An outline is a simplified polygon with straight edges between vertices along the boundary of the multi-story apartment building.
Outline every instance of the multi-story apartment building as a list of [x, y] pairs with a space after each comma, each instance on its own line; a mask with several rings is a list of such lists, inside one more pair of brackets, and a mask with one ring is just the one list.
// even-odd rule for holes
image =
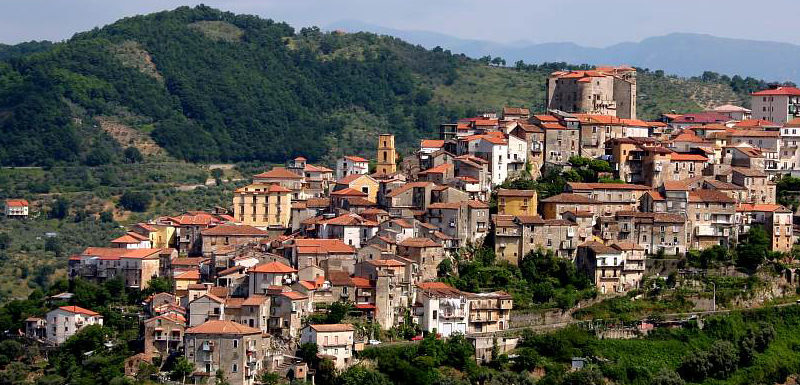
[[471, 294], [467, 298], [469, 311], [468, 318], [468, 333], [492, 333], [505, 330], [509, 328], [511, 310], [513, 306], [513, 300], [510, 294], [500, 291], [495, 292]]
[[165, 359], [175, 352], [179, 351], [183, 346], [186, 321], [184, 317], [173, 314], [166, 314], [153, 317], [144, 321], [144, 353], [150, 356], [159, 356]]
[[595, 214], [606, 216], [612, 216], [616, 211], [635, 210], [639, 207], [641, 197], [652, 188], [644, 185], [628, 184], [604, 183], [587, 183], [569, 182], [565, 188], [567, 192], [582, 196], [600, 202], [596, 207]]
[[202, 244], [201, 231], [207, 228], [215, 226], [223, 223], [234, 222], [234, 218], [227, 215], [218, 215], [200, 211], [190, 211], [177, 216], [158, 219], [160, 223], [169, 225], [175, 228], [175, 237], [179, 255], [184, 256], [198, 256], [202, 254]]
[[584, 113], [615, 116], [621, 118], [636, 119], [636, 97], [637, 93], [636, 80], [636, 69], [629, 67], [598, 67], [594, 70], [586, 71], [558, 71], [551, 74], [547, 83], [547, 108], [573, 113]]
[[540, 205], [543, 219], [561, 219], [563, 214], [568, 211], [575, 212], [588, 212], [592, 213], [601, 212], [603, 206], [602, 202], [587, 196], [573, 193], [563, 193], [540, 200]]
[[444, 283], [438, 282], [422, 282], [417, 285], [417, 299], [414, 314], [418, 319], [418, 323], [424, 332], [435, 332], [445, 338], [455, 333], [466, 334], [468, 330], [469, 310], [467, 294]]
[[782, 124], [800, 116], [800, 89], [794, 87], [781, 86], [773, 88], [751, 93], [751, 98], [752, 118], [766, 120]]
[[284, 167], [275, 167], [270, 170], [253, 176], [253, 185], [277, 185], [286, 189], [290, 190], [291, 198], [293, 201], [304, 200], [308, 198], [305, 188], [306, 186], [305, 177], [303, 173], [297, 173]]
[[544, 130], [544, 163], [558, 165], [566, 165], [570, 157], [580, 155], [580, 131], [577, 119], [573, 119], [573, 121], [549, 122], [542, 122], [537, 124]]
[[162, 270], [161, 265], [162, 260], [168, 261], [177, 257], [177, 252], [173, 249], [135, 249], [88, 247], [77, 256], [71, 257], [68, 263], [70, 278], [79, 277], [98, 282], [102, 282], [119, 276], [128, 288], [146, 289], [151, 278], [160, 276]]
[[781, 141], [780, 146], [781, 149], [779, 169], [781, 174], [798, 174], [793, 170], [800, 170], [800, 118], [795, 118], [784, 124], [780, 131], [780, 137]]
[[201, 231], [203, 246], [203, 254], [208, 256], [214, 254], [218, 248], [228, 248], [246, 244], [258, 241], [265, 239], [269, 236], [269, 232], [249, 225], [229, 225], [220, 225], [206, 229]]
[[781, 252], [789, 252], [796, 241], [793, 229], [792, 215], [792, 211], [780, 205], [772, 204], [754, 204], [747, 203], [743, 204], [739, 204], [736, 209], [736, 221], [738, 228], [738, 233], [740, 237], [744, 238], [752, 225], [758, 225], [763, 226], [764, 230], [768, 233], [771, 240], [771, 250]]
[[625, 132], [622, 119], [607, 115], [576, 114], [580, 122], [580, 155], [584, 157], [593, 158], [597, 158], [605, 154], [606, 150], [606, 143], [608, 140], [625, 137]]
[[625, 261], [622, 252], [615, 248], [608, 246], [596, 241], [592, 241], [581, 245], [578, 248], [576, 264], [591, 277], [593, 282], [601, 294], [620, 292], [626, 291], [623, 275], [623, 268]]
[[537, 198], [538, 196], [536, 190], [519, 190], [501, 189], [503, 188], [497, 190], [497, 194], [498, 214], [505, 215], [512, 215], [516, 216], [521, 215], [537, 215]]
[[[628, 211], [619, 211], [613, 217], [601, 218], [599, 225], [601, 238], [609, 242], [615, 242], [620, 245], [636, 245], [638, 249], [642, 249], [647, 254], [655, 254], [662, 250], [665, 255], [681, 255], [687, 251], [687, 235], [685, 215], [667, 213]], [[620, 249], [626, 251], [634, 249], [629, 247]]]
[[691, 241], [690, 247], [696, 249], [704, 249], [715, 245], [728, 246], [730, 242], [730, 238], [734, 236], [734, 218], [736, 201], [720, 191], [712, 190], [693, 190], [688, 193], [687, 215]]
[[538, 178], [540, 174], [540, 170], [543, 165], [544, 159], [543, 154], [545, 135], [544, 130], [536, 125], [525, 122], [517, 121], [517, 127], [511, 130], [510, 135], [515, 136], [524, 140], [526, 144], [528, 151], [527, 157], [531, 167], [532, 178]]
[[338, 180], [350, 175], [357, 174], [369, 174], [369, 160], [356, 156], [345, 156], [337, 160], [336, 169], [336, 179]]
[[458, 241], [458, 245], [465, 245], [468, 243], [477, 243], [485, 237], [489, 230], [489, 207], [486, 203], [474, 200], [449, 203], [433, 203], [429, 205], [426, 215], [430, 224], [437, 227], [439, 231], [452, 238]]
[[233, 198], [234, 218], [244, 224], [264, 229], [284, 229], [289, 227], [291, 210], [291, 190], [278, 184], [254, 184], [235, 189]]
[[354, 327], [350, 324], [314, 324], [304, 327], [301, 333], [300, 343], [313, 343], [317, 345], [319, 354], [326, 356], [331, 357], [336, 369], [342, 370], [348, 367], [352, 362], [354, 339]]
[[214, 377], [218, 370], [222, 371], [226, 381], [232, 385], [252, 385], [256, 383], [257, 374], [263, 369], [263, 363], [266, 353], [268, 339], [264, 338], [261, 330], [231, 321], [219, 320], [212, 320], [186, 330], [184, 346], [186, 351], [185, 356], [195, 367], [194, 376], [198, 377], [198, 381], [203, 378]]
[[57, 345], [64, 343], [67, 339], [75, 334], [84, 327], [91, 325], [103, 325], [103, 317], [99, 313], [76, 306], [62, 306], [47, 313], [45, 317], [46, 328], [46, 342]]
[[723, 115], [728, 116], [732, 120], [742, 121], [751, 118], [752, 114], [752, 110], [739, 106], [728, 104], [718, 106], [706, 111]]
[[758, 170], [749, 168], [733, 167], [731, 175], [731, 182], [736, 185], [743, 187], [746, 193], [746, 198], [743, 202], [764, 204], [762, 203], [773, 204], [776, 202], [776, 183], [770, 180], [766, 174]]
[[740, 146], [745, 144], [759, 149], [764, 158], [764, 171], [769, 175], [773, 177], [780, 172], [779, 166], [781, 150], [781, 132], [777, 131], [743, 130], [733, 130], [728, 133], [728, 144], [732, 146]]

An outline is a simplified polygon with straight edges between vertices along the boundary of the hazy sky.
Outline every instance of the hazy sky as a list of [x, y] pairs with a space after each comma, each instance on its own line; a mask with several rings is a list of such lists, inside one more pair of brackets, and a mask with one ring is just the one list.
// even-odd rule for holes
[[[503, 42], [524, 40], [534, 42], [572, 41], [586, 46], [604, 46], [624, 41], [638, 41], [644, 38], [674, 32], [706, 33], [724, 37], [779, 41], [800, 44], [800, 36], [795, 25], [800, 18], [800, 9], [797, 0], [600, 0], [518, 0], [403, 0], [399, 1], [373, 0], [207, 0], [201, 2], [211, 6], [239, 13], [249, 13], [287, 22], [296, 27], [312, 25], [324, 26], [342, 20], [354, 20], [397, 29], [434, 31], [458, 37]], [[63, 40], [75, 33], [113, 22], [121, 17], [201, 3], [169, 0], [0, 0], [0, 43], [14, 43], [30, 40]]]

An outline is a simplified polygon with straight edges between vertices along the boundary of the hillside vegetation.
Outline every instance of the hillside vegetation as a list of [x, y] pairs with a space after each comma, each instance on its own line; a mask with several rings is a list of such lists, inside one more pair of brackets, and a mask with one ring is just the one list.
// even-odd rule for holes
[[[427, 50], [392, 37], [363, 33], [324, 33], [313, 27], [294, 31], [289, 25], [246, 15], [236, 15], [201, 6], [124, 19], [103, 28], [81, 33], [63, 43], [26, 43], [14, 46], [0, 46], [0, 165], [104, 164], [120, 162], [122, 150], [133, 145], [147, 156], [164, 156], [154, 143], [163, 148], [170, 157], [195, 162], [230, 162], [251, 161], [279, 162], [302, 153], [313, 161], [329, 162], [343, 153], [372, 155], [376, 133], [386, 131], [396, 134], [401, 150], [412, 148], [420, 137], [436, 135], [437, 124], [485, 110], [496, 110], [505, 105], [525, 105], [541, 111], [544, 103], [544, 79], [550, 71], [569, 67], [565, 62], [512, 68], [489, 66], [486, 61], [471, 59], [439, 49]], [[640, 115], [648, 119], [670, 109], [692, 111], [723, 102], [743, 103], [746, 90], [735, 91], [725, 79], [682, 79], [644, 70], [640, 74]]]

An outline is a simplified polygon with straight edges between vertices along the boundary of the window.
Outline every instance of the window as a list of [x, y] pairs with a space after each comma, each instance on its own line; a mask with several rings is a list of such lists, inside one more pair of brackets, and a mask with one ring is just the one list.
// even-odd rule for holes
[[547, 245], [548, 247], [552, 247], [552, 241], [551, 239], [547, 239]]
[[234, 373], [238, 372], [238, 365], [234, 363], [232, 366], [232, 372]]
[[432, 314], [432, 318], [433, 320], [437, 320], [438, 318], [438, 312], [437, 310], [433, 310]]
[[238, 340], [235, 339], [231, 342], [233, 342], [233, 348], [238, 348]]

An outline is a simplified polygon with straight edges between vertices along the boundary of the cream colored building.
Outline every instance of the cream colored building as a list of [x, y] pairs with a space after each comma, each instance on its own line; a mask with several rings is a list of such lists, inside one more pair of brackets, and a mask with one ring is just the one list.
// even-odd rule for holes
[[276, 229], [283, 229], [289, 226], [291, 211], [291, 190], [276, 184], [259, 184], [255, 183], [235, 190], [233, 200], [234, 218], [243, 224], [261, 228]]
[[341, 370], [346, 368], [352, 364], [354, 337], [354, 327], [350, 324], [315, 324], [306, 326], [301, 333], [300, 343], [315, 343], [318, 347], [318, 354], [329, 358], [334, 362], [336, 369]]
[[395, 137], [390, 134], [381, 134], [378, 139], [377, 164], [376, 173], [386, 175], [395, 173], [397, 171], [396, 162]]

